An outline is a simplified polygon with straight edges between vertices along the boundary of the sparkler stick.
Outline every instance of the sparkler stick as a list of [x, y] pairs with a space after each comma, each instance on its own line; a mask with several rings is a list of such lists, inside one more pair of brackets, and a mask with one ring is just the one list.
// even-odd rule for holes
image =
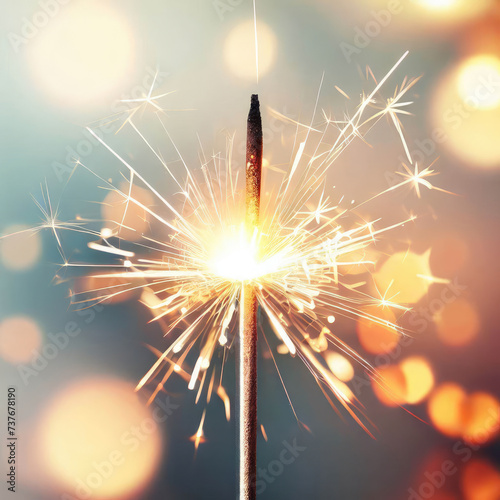
[[[241, 302], [239, 350], [238, 354], [239, 368], [239, 466], [240, 500], [248, 500], [255, 499], [255, 495], [257, 420], [257, 299], [253, 283], [247, 283], [242, 286]], [[251, 104], [247, 126], [246, 175], [246, 223], [247, 237], [251, 238], [258, 227], [259, 223], [261, 176], [263, 141], [261, 116], [258, 96], [254, 94], [251, 99]]]

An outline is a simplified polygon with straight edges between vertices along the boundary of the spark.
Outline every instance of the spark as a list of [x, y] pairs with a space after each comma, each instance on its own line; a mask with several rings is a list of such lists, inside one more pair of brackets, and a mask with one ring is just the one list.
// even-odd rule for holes
[[[427, 179], [435, 172], [429, 168], [419, 171], [416, 162], [412, 173], [408, 167], [400, 183], [355, 206], [342, 208], [343, 197], [333, 204], [325, 194], [326, 175], [339, 156], [357, 139], [367, 141], [367, 133], [386, 116], [390, 119], [413, 166], [399, 117], [410, 113], [406, 110], [412, 101], [402, 101], [418, 79], [405, 79], [389, 100], [379, 98], [379, 91], [405, 58], [405, 53], [394, 66], [361, 101], [353, 115], [341, 121], [329, 119], [320, 127], [314, 124], [324, 79], [322, 77], [310, 124], [296, 123], [296, 135], [288, 173], [282, 176], [275, 191], [261, 204], [261, 226], [249, 232], [244, 223], [245, 209], [241, 186], [242, 176], [234, 171], [231, 157], [234, 137], [228, 139], [227, 154], [200, 155], [201, 170], [197, 172], [189, 167], [173, 141], [158, 109], [155, 114], [178, 156], [185, 175], [179, 178], [129, 116], [127, 123], [144, 143], [179, 189], [179, 196], [170, 198], [90, 129], [93, 135], [128, 174], [129, 189], [120, 189], [79, 163], [123, 198], [127, 210], [134, 206], [144, 212], [152, 224], [151, 230], [138, 241], [128, 242], [119, 231], [99, 231], [84, 228], [81, 222], [65, 224], [57, 222], [52, 212], [44, 212], [62, 250], [59, 234], [61, 230], [85, 232], [94, 239], [87, 245], [112, 259], [107, 270], [93, 274], [96, 279], [115, 279], [124, 284], [119, 290], [98, 288], [86, 292], [97, 303], [133, 290], [142, 290], [141, 300], [150, 309], [152, 320], [160, 324], [169, 343], [137, 386], [138, 390], [150, 383], [156, 384], [155, 395], [161, 390], [172, 373], [182, 375], [199, 400], [207, 383], [207, 403], [214, 389], [215, 369], [214, 354], [221, 348], [225, 358], [235, 340], [243, 310], [243, 291], [248, 284], [253, 286], [260, 307], [280, 345], [276, 351], [298, 357], [305, 363], [333, 407], [335, 399], [368, 432], [362, 407], [348, 386], [325, 367], [323, 353], [331, 348], [352, 358], [376, 378], [376, 372], [362, 357], [332, 331], [337, 317], [363, 318], [386, 325], [383, 321], [363, 311], [363, 306], [371, 304], [406, 310], [404, 306], [393, 303], [387, 292], [374, 296], [369, 292], [374, 276], [367, 270], [375, 263], [359, 256], [385, 233], [396, 230], [415, 217], [385, 226], [378, 221], [353, 224], [354, 210], [363, 204], [403, 186], [412, 185], [420, 196], [420, 186], [435, 189]], [[145, 187], [155, 199], [154, 206], [146, 206], [133, 196], [132, 184]], [[354, 283], [349, 278], [348, 267], [354, 264], [366, 267], [366, 278]], [[224, 403], [226, 418], [230, 417], [229, 396], [219, 383], [215, 392]], [[196, 451], [203, 440], [204, 411], [197, 433], [192, 437]], [[101, 266], [69, 262], [63, 258], [68, 266], [96, 268]], [[153, 99], [151, 90], [143, 102], [150, 103]], [[404, 333], [399, 326], [390, 324], [396, 331]], [[77, 302], [86, 300], [75, 294]]]
[[159, 99], [168, 95], [174, 92], [172, 91], [161, 94], [153, 96], [152, 94], [156, 84], [157, 76], [158, 78], [158, 70], [155, 74], [154, 78], [147, 95], [143, 96], [142, 98], [128, 99], [122, 99], [121, 102], [127, 102], [148, 104], [152, 106], [159, 111], [162, 111], [162, 108], [155, 102]]
[[328, 201], [328, 197], [323, 201], [324, 193], [324, 188], [316, 207], [312, 212], [300, 212], [301, 214], [314, 215], [317, 224], [320, 224], [320, 221], [325, 218], [327, 213], [337, 210], [339, 206], [331, 206]]
[[224, 404], [226, 420], [230, 422], [230, 400], [223, 386], [219, 386], [217, 390], [217, 394], [223, 402]]
[[267, 442], [268, 441], [268, 437], [263, 424], [261, 424], [260, 429], [261, 427], [261, 431], [265, 441]]
[[202, 443], [206, 442], [206, 438], [204, 436], [203, 427], [206, 414], [206, 410], [204, 410], [197, 432], [189, 439], [194, 442], [195, 449], [195, 453], [196, 453], [199, 447], [200, 443]]
[[373, 284], [380, 298], [375, 300], [375, 304], [379, 307], [384, 308], [398, 309], [402, 310], [406, 312], [410, 310], [410, 308], [403, 305], [397, 303], [391, 300], [398, 296], [398, 292], [388, 298], [389, 291], [394, 284], [394, 280], [391, 280], [387, 287], [385, 293], [381, 294], [376, 283]]
[[421, 198], [421, 193], [420, 188], [421, 186], [425, 187], [430, 190], [437, 190], [449, 194], [454, 194], [450, 192], [435, 186], [431, 184], [432, 183], [426, 179], [437, 174], [438, 173], [431, 169], [432, 165], [420, 171], [416, 162], [415, 165], [413, 173], [412, 172], [407, 165], [403, 163], [403, 167], [407, 173], [401, 172], [397, 172], [397, 174], [401, 175], [405, 180], [398, 186], [402, 186], [406, 184], [411, 184], [414, 188], [418, 198]]
[[[159, 69], [155, 73], [153, 80], [147, 92], [140, 97], [126, 99], [122, 99], [119, 101], [130, 106], [131, 107], [124, 112], [120, 112], [109, 117], [110, 122], [117, 121], [125, 114], [125, 118], [114, 134], [118, 134], [126, 125], [133, 125], [133, 118], [141, 112], [143, 112], [149, 107], [158, 113], [167, 111], [159, 104], [159, 100], [176, 92], [177, 91], [173, 90], [157, 94], [153, 94], [158, 81]], [[105, 121], [102, 125], [108, 125]], [[170, 109], [168, 111], [174, 111], [176, 110]], [[182, 111], [187, 111], [190, 109], [185, 109]]]
[[100, 251], [105, 253], [109, 253], [121, 256], [128, 257], [134, 257], [134, 252], [127, 251], [116, 248], [110, 246], [99, 244], [95, 242], [89, 242], [88, 245], [89, 248]]
[[397, 190], [407, 185], [409, 185], [414, 188], [418, 198], [421, 198], [421, 186], [425, 187], [430, 190], [434, 190], [451, 195], [456, 195], [454, 193], [433, 185], [428, 179], [428, 178], [439, 174], [431, 168], [434, 163], [420, 171], [417, 161], [415, 163], [413, 172], [404, 162], [402, 165], [406, 172], [394, 172], [405, 179], [398, 183], [368, 199], [358, 204], [356, 208], [358, 208], [371, 201], [390, 192]]
[[349, 95], [342, 90], [342, 89], [337, 86], [335, 86], [335, 89], [346, 98], [349, 100], [350, 100], [350, 99]]
[[92, 231], [85, 227], [85, 222], [81, 221], [69, 222], [63, 222], [59, 220], [59, 206], [54, 207], [51, 201], [47, 184], [45, 182], [45, 186], [41, 185], [41, 199], [40, 201], [33, 197], [33, 201], [40, 211], [42, 215], [42, 221], [37, 225], [8, 234], [0, 235], [0, 240], [19, 235], [29, 233], [35, 233], [44, 230], [49, 230], [53, 235], [57, 245], [57, 249], [63, 261], [64, 266], [68, 266], [68, 261], [64, 252], [60, 233], [66, 230], [69, 231], [80, 232], [89, 235], [97, 236], [98, 232]]

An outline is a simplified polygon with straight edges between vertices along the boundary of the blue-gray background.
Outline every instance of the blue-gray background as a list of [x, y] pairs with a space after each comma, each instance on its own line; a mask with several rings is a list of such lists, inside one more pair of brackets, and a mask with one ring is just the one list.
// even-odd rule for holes
[[[340, 113], [371, 86], [360, 77], [368, 64], [380, 78], [407, 49], [411, 51], [390, 90], [406, 75], [423, 77], [412, 96], [417, 95], [413, 118], [403, 118], [411, 149], [432, 134], [431, 110], [435, 88], [446, 70], [467, 55], [464, 41], [472, 33], [500, 22], [495, 5], [481, 14], [449, 25], [424, 9], [419, 16], [392, 15], [389, 24], [359, 48], [353, 38], [390, 2], [277, 0], [257, 2], [259, 18], [273, 30], [277, 38], [276, 61], [258, 84], [232, 76], [223, 60], [224, 38], [240, 22], [252, 19], [252, 2], [196, 0], [126, 0], [106, 2], [127, 22], [134, 45], [134, 61], [119, 83], [94, 103], [81, 106], [62, 103], [38, 81], [28, 52], [38, 35], [15, 47], [9, 34], [20, 33], [24, 22], [40, 10], [43, 2], [2, 0], [1, 122], [0, 232], [16, 224], [31, 226], [40, 223], [40, 214], [31, 197], [41, 200], [41, 185], [46, 183], [52, 200], [61, 200], [59, 219], [73, 219], [78, 213], [98, 217], [99, 207], [85, 201], [101, 201], [105, 195], [91, 176], [77, 175], [66, 188], [69, 173], [60, 167], [66, 164], [69, 149], [83, 151], [82, 161], [105, 178], [115, 175], [117, 164], [102, 147], [88, 145], [84, 127], [112, 114], [115, 101], [148, 83], [157, 68], [161, 77], [154, 93], [177, 91], [161, 100], [170, 133], [189, 164], [198, 165], [198, 133], [203, 146], [210, 152], [225, 130], [236, 131], [241, 141], [250, 93], [258, 91], [262, 101], [287, 115], [309, 119], [323, 72], [326, 80], [321, 104]], [[298, 427], [271, 360], [259, 360], [259, 418], [268, 435], [268, 443], [259, 438], [258, 460], [260, 468], [279, 458], [285, 439], [306, 448], [258, 497], [263, 499], [302, 498], [357, 500], [364, 499], [393, 500], [409, 498], [408, 488], [417, 487], [431, 456], [453, 456], [454, 441], [403, 410], [382, 405], [367, 386], [360, 397], [378, 431], [375, 441], [348, 418], [343, 421], [331, 408], [300, 360], [280, 357], [280, 368], [300, 419], [311, 429], [310, 433]], [[24, 385], [17, 366], [1, 360], [2, 388], [12, 383], [18, 387], [22, 447], [35, 446], [28, 429], [58, 391], [72, 381], [92, 375], [120, 377], [135, 384], [148, 369], [155, 357], [142, 345], [146, 339], [158, 343], [161, 333], [136, 300], [108, 305], [88, 324], [69, 307], [68, 283], [53, 283], [61, 260], [51, 232], [43, 232], [43, 251], [31, 268], [19, 271], [1, 266], [0, 319], [23, 315], [35, 320], [47, 343], [49, 332], [61, 332], [69, 321], [78, 321], [83, 331], [43, 370]], [[482, 330], [473, 344], [451, 350], [435, 340], [431, 324], [407, 350], [407, 354], [423, 354], [432, 359], [438, 381], [457, 381], [469, 391], [486, 390], [498, 396], [498, 194], [500, 171], [494, 165], [485, 170], [463, 160], [443, 144], [425, 162], [439, 156], [437, 167], [441, 174], [436, 183], [461, 195], [456, 197], [427, 194], [422, 204], [429, 216], [411, 234], [415, 250], [424, 251], [445, 231], [455, 231], [467, 243], [469, 259], [452, 278], [467, 285], [467, 295], [478, 307]], [[208, 409], [204, 431], [206, 439], [196, 454], [189, 438], [197, 429], [203, 408], [179, 379], [167, 388], [178, 407], [161, 427], [166, 439], [164, 454], [148, 486], [134, 497], [144, 499], [235, 498], [235, 421], [226, 422], [222, 403], [217, 398]], [[398, 170], [402, 151], [396, 135], [391, 131], [373, 135], [374, 152], [361, 145], [342, 158], [339, 183], [353, 194], [371, 194], [388, 186], [384, 173]], [[166, 177], [125, 130], [108, 138], [118, 151], [133, 158], [153, 182], [162, 183]], [[60, 498], [63, 489], [39, 489], [25, 477], [35, 472], [20, 463], [20, 499]], [[480, 498], [462, 496], [458, 472], [429, 499]], [[492, 443], [473, 453], [498, 465], [500, 454], [498, 444]], [[70, 255], [82, 240], [70, 235], [63, 241]], [[427, 423], [428, 419], [425, 403], [409, 409]], [[353, 336], [355, 325], [345, 322], [343, 334], [357, 346]], [[358, 48], [349, 59], [344, 56], [342, 42]], [[334, 85], [348, 93], [353, 101], [347, 104]], [[175, 156], [165, 138], [166, 158]], [[176, 187], [165, 184], [164, 193], [173, 193]], [[232, 378], [227, 377], [227, 390], [232, 396]], [[59, 10], [71, 9], [74, 2], [66, 2]], [[391, 207], [382, 205], [379, 211], [391, 214]], [[440, 289], [431, 288], [427, 303]], [[491, 132], [493, 142], [498, 134], [498, 124]], [[39, 30], [48, 29], [59, 13]], [[141, 119], [144, 127], [149, 127], [147, 114]], [[92, 25], [88, 25], [88, 38], [92, 39]]]

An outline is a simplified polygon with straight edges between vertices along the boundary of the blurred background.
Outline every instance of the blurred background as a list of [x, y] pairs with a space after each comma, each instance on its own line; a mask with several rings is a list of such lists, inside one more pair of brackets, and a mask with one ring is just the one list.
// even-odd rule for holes
[[[287, 168], [295, 127], [277, 118], [270, 108], [292, 120], [310, 121], [320, 82], [325, 77], [319, 103], [326, 116], [353, 113], [362, 92], [374, 87], [367, 65], [379, 81], [407, 49], [411, 52], [388, 85], [387, 98], [405, 76], [422, 77], [409, 96], [413, 116], [402, 117], [408, 148], [423, 169], [433, 163], [439, 174], [432, 183], [457, 195], [423, 189], [420, 199], [411, 188], [364, 208], [360, 216], [391, 219], [395, 212], [420, 214], [417, 221], [396, 234], [374, 276], [380, 290], [388, 287], [414, 309], [398, 319], [412, 334], [401, 339], [392, 330], [364, 322], [336, 321], [334, 332], [365, 356], [386, 379], [393, 397], [372, 383], [355, 364], [339, 355], [326, 358], [332, 372], [351, 386], [377, 430], [373, 440], [352, 419], [335, 414], [300, 360], [277, 356], [285, 385], [303, 426], [297, 424], [272, 361], [263, 355], [259, 362], [259, 420], [265, 430], [259, 438], [260, 499], [301, 498], [356, 500], [499, 500], [500, 486], [498, 322], [500, 139], [500, 4], [493, 0], [289, 0], [257, 1], [260, 68], [260, 83], [255, 82], [252, 2], [248, 0], [108, 0], [51, 0], [2, 2], [2, 28], [0, 233], [5, 235], [39, 224], [43, 216], [36, 204], [48, 195], [59, 220], [118, 218], [124, 209], [88, 172], [74, 168], [77, 159], [104, 178], [120, 179], [118, 164], [84, 128], [91, 127], [168, 195], [177, 191], [124, 122], [133, 112], [139, 126], [164, 143], [163, 156], [181, 171], [176, 153], [164, 131], [152, 128], [155, 107], [139, 100], [150, 94], [164, 111], [166, 127], [189, 166], [198, 167], [201, 146], [209, 154], [224, 150], [226, 134], [235, 132], [234, 165], [243, 165], [245, 119], [251, 93], [258, 91], [264, 107], [265, 149], [269, 167]], [[80, 312], [70, 305], [72, 282], [60, 267], [62, 260], [52, 231], [27, 232], [0, 241], [0, 370], [4, 395], [9, 385], [18, 388], [18, 499], [235, 499], [235, 419], [226, 420], [225, 398], [214, 397], [206, 413], [202, 436], [198, 429], [205, 408], [178, 376], [147, 406], [148, 393], [132, 390], [156, 359], [145, 343], [162, 348], [162, 331], [133, 293]], [[366, 199], [396, 183], [406, 156], [394, 128], [383, 124], [362, 141], [354, 142], [333, 168], [328, 183], [348, 199]], [[81, 261], [95, 259], [78, 235], [61, 235], [68, 260]], [[129, 224], [139, 231], [149, 223], [144, 213], [131, 213]], [[226, 375], [226, 392], [233, 401], [234, 381]], [[136, 193], [144, 204], [152, 203], [147, 192]], [[2, 470], [6, 467], [7, 450], [2, 442]], [[279, 459], [291, 446], [292, 462]]]

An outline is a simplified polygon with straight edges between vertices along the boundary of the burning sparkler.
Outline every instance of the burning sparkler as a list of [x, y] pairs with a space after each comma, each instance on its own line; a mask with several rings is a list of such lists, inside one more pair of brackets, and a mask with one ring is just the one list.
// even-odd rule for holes
[[[257, 297], [254, 283], [243, 284], [240, 304], [242, 311], [240, 315], [240, 328], [238, 361], [239, 365], [239, 426], [240, 466], [239, 470], [240, 498], [245, 499], [255, 498], [256, 491], [255, 480], [256, 473], [257, 417]], [[246, 161], [246, 234], [247, 240], [259, 231], [263, 142], [262, 124], [258, 96], [253, 94], [248, 119]]]
[[[405, 78], [390, 100], [380, 100], [379, 91], [403, 60], [406, 53], [379, 83], [369, 95], [364, 95], [353, 117], [340, 121], [327, 118], [321, 130], [315, 125], [316, 105], [310, 125], [297, 124], [297, 142], [291, 167], [275, 190], [260, 203], [260, 170], [262, 162], [262, 132], [258, 98], [253, 95], [248, 125], [246, 197], [242, 195], [238, 173], [233, 170], [231, 154], [202, 160], [201, 182], [177, 150], [185, 172], [184, 181], [176, 175], [130, 117], [126, 121], [144, 142], [179, 188], [183, 203], [168, 199], [134, 167], [91, 130], [94, 136], [128, 172], [128, 188], [120, 187], [92, 172], [108, 188], [121, 198], [124, 208], [123, 217], [102, 232], [89, 229], [82, 220], [72, 223], [60, 223], [46, 196], [42, 228], [48, 228], [54, 233], [65, 267], [96, 267], [105, 268], [92, 276], [104, 284], [91, 290], [91, 298], [99, 303], [136, 289], [170, 341], [168, 346], [138, 384], [137, 390], [159, 377], [149, 401], [153, 400], [173, 373], [179, 373], [187, 380], [189, 389], [198, 388], [197, 402], [206, 385], [208, 402], [214, 389], [224, 401], [228, 417], [228, 398], [221, 384], [222, 368], [217, 388], [214, 354], [219, 346], [226, 354], [240, 333], [240, 407], [241, 499], [249, 499], [256, 493], [252, 473], [255, 469], [257, 421], [256, 403], [257, 305], [287, 352], [302, 359], [333, 407], [335, 399], [369, 433], [360, 405], [346, 383], [334, 375], [324, 360], [329, 345], [360, 363], [375, 379], [379, 378], [372, 366], [332, 332], [335, 315], [358, 317], [383, 325], [387, 322], [361, 308], [366, 305], [407, 309], [383, 297], [372, 296], [369, 290], [370, 270], [375, 262], [361, 256], [381, 234], [413, 220], [413, 216], [391, 226], [378, 228], [372, 222], [346, 228], [345, 222], [351, 212], [325, 197], [324, 184], [329, 168], [354, 139], [364, 137], [375, 124], [387, 116], [393, 122], [415, 173], [408, 169], [401, 182], [376, 196], [406, 185], [412, 185], [420, 196], [421, 187], [434, 188], [427, 178], [434, 173], [429, 167], [419, 171], [407, 148], [399, 116], [409, 114], [406, 108], [412, 103], [403, 99], [418, 80]], [[68, 261], [59, 234], [63, 230], [83, 232], [91, 237], [90, 248], [114, 258], [109, 265], [96, 266]], [[127, 241], [123, 232], [135, 230], [125, 224], [127, 211], [134, 206], [147, 214], [155, 225], [152, 232]], [[367, 267], [367, 279], [353, 284], [346, 278], [345, 270], [354, 264]], [[134, 196], [133, 187], [140, 183], [161, 206], [157, 210]], [[74, 303], [89, 303], [87, 292], [74, 292]], [[205, 413], [194, 439], [196, 447], [202, 442]], [[187, 356], [197, 352], [193, 370], [189, 370]], [[157, 117], [170, 138], [159, 112]], [[402, 331], [397, 325], [390, 323], [390, 327]], [[78, 168], [89, 169], [79, 161]], [[313, 202], [317, 209], [307, 209]]]

